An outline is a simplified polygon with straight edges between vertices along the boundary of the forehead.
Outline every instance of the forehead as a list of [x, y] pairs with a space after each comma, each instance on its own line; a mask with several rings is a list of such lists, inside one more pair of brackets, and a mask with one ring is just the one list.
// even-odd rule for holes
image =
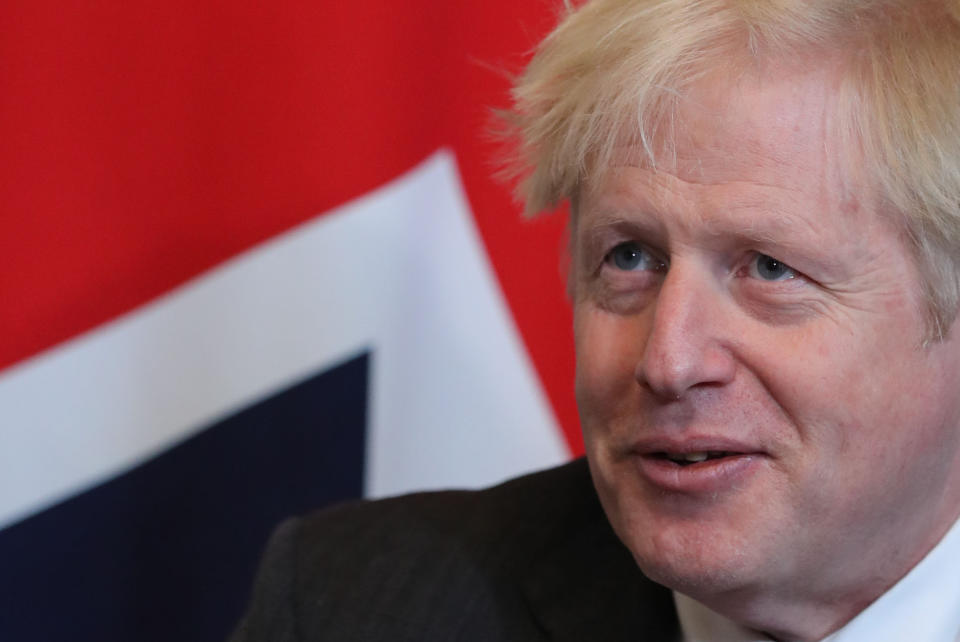
[[[714, 162], [707, 168], [722, 175], [724, 169], [734, 173], [746, 166], [771, 165], [828, 160], [828, 132], [835, 128], [835, 115], [838, 110], [838, 79], [824, 69], [814, 69], [801, 72], [776, 67], [764, 70], [749, 68], [737, 73], [714, 73], [692, 87], [678, 100], [675, 118], [677, 123], [674, 139], [681, 163], [688, 164], [692, 161]], [[726, 155], [734, 145], [741, 152], [734, 157]], [[723, 152], [724, 158], [718, 157], [714, 152]]]
[[[622, 144], [615, 149], [609, 166], [590, 173], [581, 186], [580, 198], [595, 202], [598, 196], [611, 195], [606, 187], [626, 169], [640, 169], [650, 176], [651, 186], [678, 183], [690, 188], [749, 183], [755, 190], [726, 190], [726, 194], [736, 193], [761, 202], [717, 203], [718, 208], [735, 210], [737, 205], [763, 207], [764, 196], [792, 198], [779, 192], [794, 192], [807, 203], [832, 212], [855, 211], [877, 204], [862, 178], [856, 142], [846, 135], [840, 121], [840, 77], [825, 67], [802, 70], [772, 67], [763, 71], [753, 68], [738, 73], [712, 73], [678, 97], [676, 108], [659, 127], [650, 145]], [[639, 184], [636, 189], [652, 195]]]

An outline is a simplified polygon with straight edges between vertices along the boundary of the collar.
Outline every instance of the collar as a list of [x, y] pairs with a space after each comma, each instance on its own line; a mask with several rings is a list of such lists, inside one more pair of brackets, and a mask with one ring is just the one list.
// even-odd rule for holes
[[[960, 640], [960, 520], [958, 520], [931, 551], [903, 578], [844, 626], [823, 640], [823, 642], [895, 642], [912, 639], [928, 642], [955, 642]], [[770, 638], [744, 628], [687, 596], [673, 592], [685, 642], [722, 639], [731, 642], [753, 642]]]

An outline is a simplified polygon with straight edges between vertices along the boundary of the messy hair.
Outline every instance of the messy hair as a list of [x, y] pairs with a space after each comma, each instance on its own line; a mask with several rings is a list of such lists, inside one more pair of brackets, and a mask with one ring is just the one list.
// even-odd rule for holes
[[671, 137], [678, 104], [685, 92], [707, 75], [718, 71], [735, 71], [764, 60], [792, 60], [820, 55], [842, 69], [840, 118], [843, 138], [859, 150], [860, 166], [886, 206], [903, 218], [904, 228], [915, 248], [929, 314], [931, 338], [941, 338], [954, 320], [960, 300], [960, 0], [592, 0], [576, 7], [569, 3], [560, 24], [541, 44], [513, 90], [514, 104], [510, 116], [519, 144], [518, 156], [519, 190], [528, 213], [536, 213], [572, 198], [585, 175], [596, 176], [608, 166], [615, 147], [626, 142], [642, 149], [650, 163], [656, 167], [655, 155]]

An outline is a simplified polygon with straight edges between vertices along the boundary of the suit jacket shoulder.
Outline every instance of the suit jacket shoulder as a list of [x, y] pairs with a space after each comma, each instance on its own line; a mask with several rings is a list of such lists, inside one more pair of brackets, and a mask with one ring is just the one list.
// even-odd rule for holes
[[673, 640], [678, 631], [670, 592], [644, 578], [609, 526], [596, 497], [585, 461], [580, 460], [564, 466], [522, 477], [482, 491], [451, 491], [415, 494], [378, 501], [349, 503], [286, 522], [273, 534], [259, 572], [249, 613], [233, 638], [234, 642], [332, 640], [463, 640], [569, 640], [601, 642], [607, 640]]

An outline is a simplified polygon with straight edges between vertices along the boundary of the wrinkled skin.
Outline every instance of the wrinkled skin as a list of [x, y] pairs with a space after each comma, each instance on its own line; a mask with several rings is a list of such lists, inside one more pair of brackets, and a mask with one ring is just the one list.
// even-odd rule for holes
[[[592, 474], [605, 509], [615, 529], [646, 574], [749, 626], [784, 639], [816, 639], [841, 626], [905, 574], [939, 539], [960, 513], [960, 348], [955, 327], [943, 341], [922, 345], [927, 330], [916, 263], [895, 217], [882, 215], [873, 193], [842, 160], [850, 157], [831, 134], [836, 82], [825, 72], [782, 73], [707, 80], [682, 101], [674, 161], [669, 155], [652, 170], [639, 149], [624, 147], [607, 178], [583, 184], [572, 228], [572, 285], [577, 355], [577, 396]], [[737, 444], [742, 464], [728, 476], [667, 488], [649, 478], [640, 462], [657, 439], [696, 451], [712, 440]]]

